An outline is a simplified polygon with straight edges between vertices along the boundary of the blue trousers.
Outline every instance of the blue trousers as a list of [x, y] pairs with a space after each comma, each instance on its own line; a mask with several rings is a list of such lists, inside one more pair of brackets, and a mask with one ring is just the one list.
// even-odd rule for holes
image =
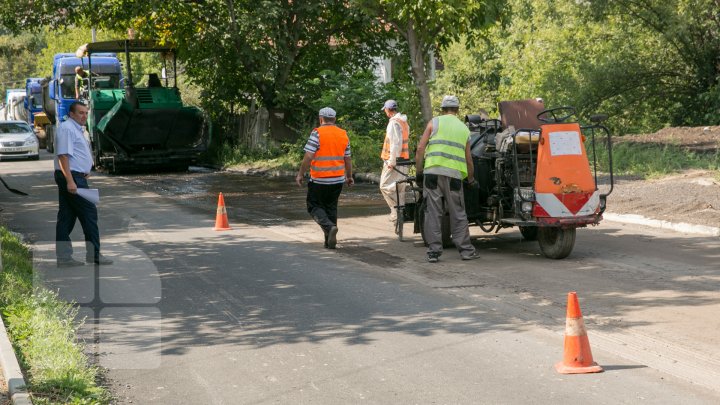
[[[59, 207], [56, 226], [56, 254], [58, 260], [66, 260], [72, 257], [73, 250], [70, 235], [74, 228], [76, 221], [79, 220], [85, 236], [86, 250], [86, 260], [93, 260], [99, 256], [100, 248], [100, 238], [98, 224], [98, 215], [96, 205], [81, 197], [68, 192], [66, 179], [60, 170], [56, 170], [54, 174], [55, 181], [58, 186], [58, 197]], [[73, 179], [78, 188], [88, 188], [87, 180], [82, 173], [72, 172]]]

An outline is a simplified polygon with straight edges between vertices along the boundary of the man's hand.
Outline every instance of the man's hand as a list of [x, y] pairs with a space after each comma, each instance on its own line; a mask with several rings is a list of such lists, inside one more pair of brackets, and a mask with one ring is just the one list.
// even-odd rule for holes
[[78, 188], [76, 184], [72, 178], [68, 181], [67, 182], [67, 191], [71, 194], [77, 194], [77, 190]]
[[346, 184], [351, 187], [354, 185], [354, 180], [352, 176], [350, 177], [346, 177]]
[[301, 174], [297, 174], [295, 180], [298, 186], [302, 187], [302, 183], [303, 179], [304, 176]]

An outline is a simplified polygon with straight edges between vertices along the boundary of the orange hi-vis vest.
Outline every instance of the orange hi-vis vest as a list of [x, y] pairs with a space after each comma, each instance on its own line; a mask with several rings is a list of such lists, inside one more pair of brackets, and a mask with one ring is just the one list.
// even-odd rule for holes
[[[399, 157], [406, 159], [409, 159], [409, 127], [408, 122], [395, 117], [390, 118], [391, 123], [397, 123], [400, 125], [402, 134], [402, 149]], [[384, 142], [383, 149], [380, 157], [384, 160], [390, 159], [390, 142], [387, 133]]]
[[314, 129], [318, 132], [319, 142], [319, 147], [315, 154], [310, 167], [310, 172], [311, 178], [324, 178], [345, 176], [345, 151], [349, 143], [349, 139], [346, 132], [338, 127], [333, 125], [326, 125]]

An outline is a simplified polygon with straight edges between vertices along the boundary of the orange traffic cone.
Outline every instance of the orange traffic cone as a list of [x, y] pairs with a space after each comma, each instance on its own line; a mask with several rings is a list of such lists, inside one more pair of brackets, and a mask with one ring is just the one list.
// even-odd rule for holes
[[230, 230], [232, 229], [229, 225], [227, 215], [223, 194], [221, 192], [219, 195], [217, 211], [216, 212], [216, 221], [214, 229], [216, 231]]
[[563, 361], [556, 364], [555, 367], [558, 372], [564, 374], [576, 374], [602, 372], [604, 370], [594, 362], [593, 359], [590, 346], [576, 292], [568, 293], [566, 324], [564, 342], [564, 352]]

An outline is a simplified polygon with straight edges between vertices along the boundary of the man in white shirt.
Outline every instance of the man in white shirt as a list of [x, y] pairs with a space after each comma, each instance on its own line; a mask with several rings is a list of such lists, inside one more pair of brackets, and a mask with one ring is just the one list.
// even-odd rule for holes
[[382, 109], [385, 113], [389, 120], [386, 130], [386, 135], [381, 156], [383, 160], [383, 167], [380, 180], [379, 188], [391, 211], [390, 218], [394, 225], [397, 220], [397, 205], [404, 205], [406, 183], [400, 183], [396, 190], [396, 181], [404, 180], [407, 173], [407, 166], [397, 166], [396, 164], [398, 159], [409, 160], [409, 126], [407, 122], [407, 116], [398, 112], [398, 103], [394, 100], [387, 100], [384, 104]]
[[56, 156], [54, 164], [55, 168], [54, 177], [58, 186], [59, 196], [59, 208], [56, 227], [56, 251], [58, 267], [67, 267], [83, 265], [83, 263], [72, 258], [73, 249], [70, 234], [75, 226], [76, 220], [80, 221], [86, 241], [86, 262], [101, 265], [107, 265], [112, 264], [112, 260], [108, 259], [100, 254], [100, 241], [97, 208], [93, 203], [79, 196], [77, 192], [78, 188], [88, 188], [87, 182], [93, 163], [91, 151], [83, 130], [88, 118], [88, 107], [79, 102], [75, 102], [70, 106], [69, 119], [59, 124], [55, 138], [55, 148]]

